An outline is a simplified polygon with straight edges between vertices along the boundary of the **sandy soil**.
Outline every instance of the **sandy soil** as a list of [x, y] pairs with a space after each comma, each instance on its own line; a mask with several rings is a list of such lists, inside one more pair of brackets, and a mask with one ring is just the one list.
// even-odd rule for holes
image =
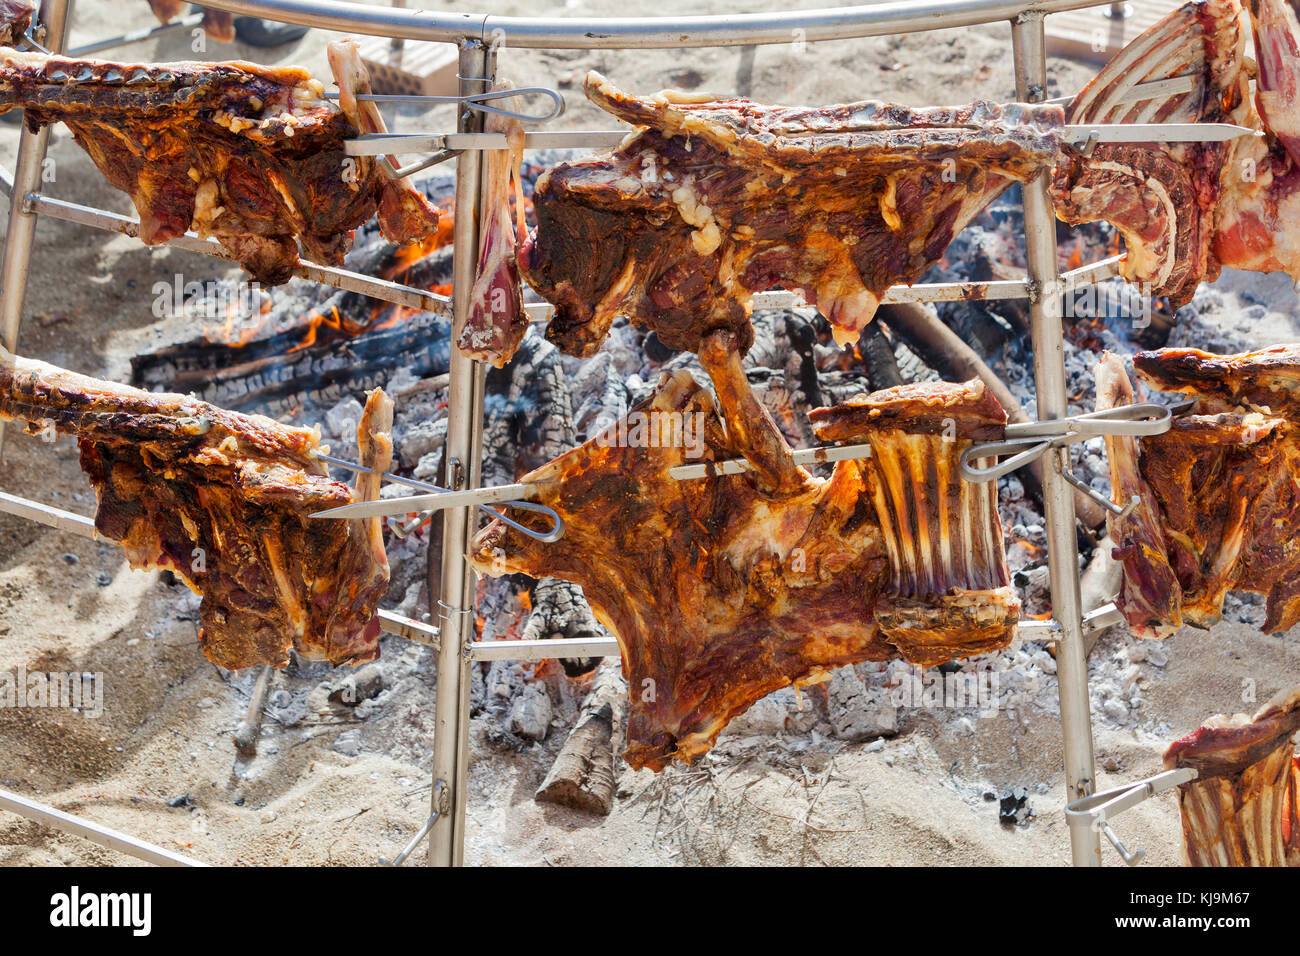
[[[401, 718], [401, 739], [424, 741], [424, 748], [335, 747], [363, 718], [325, 706], [284, 728], [269, 719], [257, 759], [237, 761], [229, 738], [246, 705], [252, 676], [223, 673], [203, 659], [196, 645], [196, 597], [150, 573], [131, 572], [116, 549], [0, 515], [0, 670], [80, 671], [105, 674], [107, 702], [99, 719], [58, 709], [0, 711], [0, 785], [217, 863], [369, 864], [395, 853], [427, 816], [433, 662], [422, 648], [389, 641], [384, 653], [429, 676]], [[562, 734], [521, 753], [499, 748], [474, 725], [467, 860], [479, 864], [703, 863], [1058, 864], [1068, 861], [1058, 723], [1051, 713], [998, 714], [955, 736], [931, 714], [909, 713], [898, 738], [869, 745], [788, 736], [756, 715], [737, 721], [709, 757], [693, 769], [623, 774], [616, 811], [603, 821], [532, 802]], [[20, 351], [78, 370], [117, 378], [140, 341], [175, 336], [150, 310], [150, 285], [180, 272], [188, 282], [230, 273], [223, 264], [66, 224], [42, 220], [37, 236]], [[1008, 29], [1002, 26], [756, 51], [750, 93], [759, 100], [821, 102], [873, 97], [919, 105], [1012, 97]], [[1243, 687], [1255, 687], [1260, 700], [1300, 673], [1297, 639], [1262, 636], [1250, 626], [1224, 624], [1210, 632], [1185, 632], [1164, 645], [1169, 663], [1143, 672], [1148, 720], [1135, 729], [1098, 726], [1097, 748], [1103, 788], [1154, 773], [1167, 742], [1217, 710], [1244, 710]], [[568, 89], [567, 127], [607, 123], [576, 90], [584, 70], [595, 67], [631, 91], [674, 85], [726, 91], [736, 89], [739, 54], [733, 50], [615, 52], [507, 52], [502, 72], [517, 82]], [[0, 487], [83, 513], [94, 505], [71, 442], [9, 438]], [[75, 838], [0, 814], [0, 862], [10, 865], [131, 862]], [[63, 129], [53, 143], [55, 194], [130, 214], [127, 198], [111, 190]], [[1159, 865], [1178, 863], [1178, 818], [1167, 796], [1125, 815], [1120, 831]], [[152, 22], [143, 0], [79, 0], [73, 44]], [[316, 31], [291, 48], [268, 51], [210, 46], [207, 56], [302, 64], [325, 76], [323, 46], [332, 35]], [[1036, 817], [1022, 827], [1003, 827], [987, 791], [1026, 786]], [[161, 60], [189, 57], [189, 37], [174, 37], [122, 51], [121, 58]], [[1053, 60], [1053, 94], [1072, 92], [1091, 74], [1086, 66]], [[566, 0], [572, 15], [626, 13], [613, 0]], [[1123, 633], [1107, 636], [1094, 655], [1100, 661], [1132, 644]], [[664, 14], [708, 11], [700, 2], [666, 0], [655, 7]], [[16, 134], [0, 127], [0, 161], [12, 169]], [[537, 4], [479, 3], [489, 13], [528, 14]]]

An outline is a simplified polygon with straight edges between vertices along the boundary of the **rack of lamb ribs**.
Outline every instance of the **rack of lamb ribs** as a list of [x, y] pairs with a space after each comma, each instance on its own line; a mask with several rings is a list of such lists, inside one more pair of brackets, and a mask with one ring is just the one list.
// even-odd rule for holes
[[[1259, 71], [1257, 98], [1251, 103], [1244, 12], [1239, 0], [1193, 0], [1173, 12], [1125, 47], [1065, 109], [1068, 124], [1142, 122], [1185, 123], [1230, 123], [1262, 131], [1263, 136], [1244, 136], [1225, 142], [1099, 144], [1090, 155], [1064, 150], [1054, 172], [1052, 196], [1058, 218], [1070, 223], [1104, 220], [1114, 225], [1124, 238], [1127, 255], [1121, 270], [1125, 279], [1147, 285], [1150, 294], [1168, 296], [1178, 306], [1190, 300], [1200, 282], [1215, 280], [1224, 266], [1256, 271], [1285, 271], [1300, 280], [1300, 122], [1293, 102], [1300, 77], [1300, 31], [1287, 0], [1253, 0], [1251, 13]], [[1196, 80], [1192, 92], [1135, 101], [1129, 98], [1136, 84], [1188, 75]]]
[[[868, 460], [839, 461], [829, 478], [814, 477], [795, 464], [786, 441], [752, 392], [741, 363], [735, 332], [722, 330], [705, 337], [699, 357], [716, 390], [717, 400], [684, 369], [665, 376], [650, 398], [605, 432], [520, 479], [534, 485], [538, 500], [560, 513], [568, 530], [559, 542], [540, 543], [496, 520], [478, 534], [470, 561], [480, 573], [554, 577], [580, 584], [596, 616], [619, 641], [631, 696], [626, 759], [631, 766], [660, 770], [672, 760], [690, 761], [711, 747], [726, 723], [781, 686], [817, 683], [840, 665], [900, 656], [930, 664], [1004, 645], [1012, 633], [957, 636], [950, 650], [936, 644], [950, 634], [911, 607], [895, 613], [893, 636], [878, 626], [874, 611], [882, 593], [890, 587], [895, 607], [921, 590], [902, 591], [891, 565], [890, 536], [881, 527], [872, 485], [923, 480], [915, 470], [872, 477]], [[949, 500], [933, 503], [941, 517], [918, 531], [920, 558], [951, 572], [953, 589], [976, 589], [999, 576], [972, 570], [965, 557], [994, 560], [1001, 556], [965, 539], [985, 532]], [[881, 400], [919, 431], [917, 419], [939, 413], [994, 423], [999, 413], [981, 396], [969, 410], [970, 384], [950, 387], [957, 399], [914, 403], [910, 417], [899, 400]], [[678, 482], [669, 472], [677, 465], [727, 460], [743, 456], [752, 470]], [[931, 571], [922, 574], [933, 592], [948, 594]], [[640, 436], [636, 447], [619, 446], [619, 435]], [[933, 631], [923, 635], [907, 630], [915, 620]], [[945, 448], [938, 470], [956, 467]], [[952, 545], [929, 539], [946, 529]], [[914, 551], [898, 550], [901, 561], [914, 560]], [[924, 493], [913, 488], [906, 493], [919, 503]]]
[[438, 211], [408, 181], [393, 182], [371, 158], [344, 156], [343, 141], [355, 136], [365, 120], [353, 94], [369, 90], [364, 68], [343, 40], [331, 48], [331, 62], [349, 66], [337, 76], [343, 110], [324, 98], [324, 86], [300, 68], [271, 68], [243, 62], [141, 65], [77, 59], [0, 49], [0, 112], [21, 107], [30, 127], [63, 121], [111, 184], [129, 195], [140, 216], [140, 239], [150, 246], [193, 232], [216, 240], [260, 282], [274, 285], [289, 280], [299, 263], [299, 246], [310, 261], [338, 266], [352, 243], [351, 231], [377, 213], [384, 236], [398, 244], [424, 238], [437, 230]]
[[588, 73], [584, 89], [592, 102], [638, 128], [614, 151], [560, 164], [539, 179], [533, 199], [538, 224], [519, 252], [525, 280], [557, 308], [546, 336], [566, 352], [583, 357], [595, 353], [617, 313], [654, 330], [667, 347], [697, 351], [703, 338], [718, 328], [730, 329], [744, 352], [754, 340], [748, 317], [753, 293], [777, 287], [799, 291], [829, 319], [838, 342], [856, 341], [889, 286], [917, 281], [972, 219], [1010, 185], [1050, 168], [1057, 157], [1063, 121], [1060, 107], [977, 103], [963, 107], [915, 109], [869, 101], [817, 108], [768, 106], [737, 98], [717, 98], [668, 90], [644, 98], [624, 94], [597, 73]]
[[1269, 866], [1300, 867], [1300, 758], [1296, 757], [1293, 738], [1300, 727], [1300, 687], [1278, 695], [1254, 715], [1213, 716], [1191, 734], [1170, 745], [1163, 759], [1166, 769], [1193, 768], [1199, 777], [1177, 788], [1187, 865], [1218, 867]]
[[313, 430], [286, 426], [262, 416], [233, 413], [186, 396], [141, 391], [3, 353], [0, 357], [0, 417], [28, 422], [28, 430], [52, 440], [56, 431], [77, 436], [82, 465], [97, 492], [96, 532], [121, 543], [132, 568], [166, 568], [202, 595], [199, 644], [210, 661], [231, 669], [263, 664], [285, 667], [291, 651], [337, 665], [365, 663], [378, 657], [378, 603], [387, 591], [389, 574], [379, 520], [312, 521], [313, 512], [377, 496], [378, 477], [391, 463], [392, 402], [378, 388], [370, 395], [357, 431], [362, 463], [374, 472], [361, 478], [356, 492], [331, 478], [315, 455], [320, 436]]
[[979, 379], [960, 384], [922, 383], [898, 386], [809, 413], [818, 439], [843, 442], [868, 441], [872, 450], [867, 484], [890, 559], [891, 581], [875, 604], [875, 618], [884, 635], [911, 662], [927, 667], [957, 657], [986, 653], [1006, 647], [1014, 635], [1021, 605], [1010, 582], [997, 503], [997, 482], [971, 483], [960, 476], [960, 456], [976, 442], [1004, 438], [1007, 414]]
[[[1140, 380], [1160, 391], [1183, 393], [1195, 401], [1189, 413], [1176, 416], [1168, 433], [1140, 439], [1135, 457], [1130, 450], [1116, 454], [1117, 439], [1107, 439], [1114, 485], [1142, 496], [1141, 504], [1126, 518], [1109, 518], [1111, 539], [1119, 544], [1114, 556], [1123, 563], [1124, 585], [1117, 603], [1133, 630], [1144, 636], [1166, 637], [1184, 622], [1206, 628], [1219, 620], [1227, 591], [1246, 590], [1266, 595], [1265, 633], [1284, 632], [1300, 621], [1300, 537], [1293, 533], [1300, 522], [1300, 404], [1295, 388], [1300, 381], [1300, 346], [1278, 346], [1254, 352], [1222, 356], [1191, 349], [1164, 349], [1136, 354], [1133, 362]], [[1127, 402], [1133, 394], [1125, 372], [1110, 356], [1099, 371], [1099, 407]]]

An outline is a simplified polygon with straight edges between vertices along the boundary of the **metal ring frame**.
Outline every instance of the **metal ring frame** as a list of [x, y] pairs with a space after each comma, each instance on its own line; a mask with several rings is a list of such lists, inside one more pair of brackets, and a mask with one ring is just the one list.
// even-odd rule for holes
[[[200, 0], [203, 7], [329, 30], [410, 40], [453, 42], [460, 46], [461, 95], [473, 94], [494, 76], [497, 53], [509, 47], [553, 49], [641, 49], [774, 44], [855, 38], [954, 28], [1001, 21], [1010, 22], [1017, 98], [1028, 103], [1046, 99], [1045, 14], [1108, 5], [1111, 0], [932, 0], [777, 13], [667, 18], [520, 18], [388, 8], [321, 0]], [[472, 661], [518, 655], [528, 659], [619, 652], [615, 641], [547, 642], [553, 649], [520, 646], [515, 655], [495, 642], [472, 641], [472, 582], [464, 559], [474, 529], [466, 507], [445, 511], [442, 559], [430, 555], [430, 584], [449, 610], [439, 634], [416, 622], [390, 629], [439, 647], [433, 778], [452, 782], [450, 806], [444, 789], [428, 829], [430, 865], [458, 865], [463, 862], [466, 778], [468, 769], [468, 667]], [[1042, 473], [1054, 620], [1022, 625], [1051, 633], [1056, 642], [1068, 804], [1089, 797], [1096, 788], [1083, 635], [1119, 618], [1112, 605], [1085, 614], [1081, 606], [1073, 497], [1065, 477], [1068, 449], [1049, 452], [1060, 460]], [[1023, 188], [1028, 274], [1023, 282], [925, 284], [891, 289], [884, 301], [936, 301], [969, 298], [1024, 298], [1029, 299], [1038, 411], [1044, 420], [1068, 415], [1060, 300], [1067, 283], [1116, 275], [1114, 258], [1062, 275], [1057, 268], [1054, 218], [1044, 175]], [[0, 326], [6, 347], [16, 349], [36, 214], [42, 214], [128, 235], [138, 235], [138, 221], [40, 194], [40, 170], [48, 139], [48, 127], [34, 133], [23, 128], [13, 180], [0, 176], [0, 188], [12, 198], [0, 293]], [[466, 314], [475, 267], [480, 191], [480, 155], [470, 149], [457, 155], [453, 293], [451, 298], [344, 270], [307, 263], [298, 270], [299, 277], [459, 319]], [[478, 486], [481, 465], [484, 367], [453, 348], [450, 374], [447, 449], [452, 489]], [[69, 0], [42, 0], [38, 21], [50, 50], [64, 49]], [[1099, 835], [1073, 826], [1071, 840], [1074, 865], [1100, 865]], [[169, 244], [210, 256], [229, 258], [216, 242], [187, 235]], [[758, 295], [756, 305], [777, 308], [796, 304], [798, 297], [779, 292]], [[479, 132], [482, 116], [462, 110], [457, 133]], [[77, 515], [50, 523], [75, 532], [85, 527]], [[544, 318], [550, 307], [530, 308], [532, 318]], [[122, 43], [155, 34], [157, 29], [122, 38]]]

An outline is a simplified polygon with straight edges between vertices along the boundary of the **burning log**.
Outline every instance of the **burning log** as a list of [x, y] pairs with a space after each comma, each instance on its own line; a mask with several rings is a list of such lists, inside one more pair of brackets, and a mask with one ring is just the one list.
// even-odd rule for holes
[[[924, 359], [947, 377], [962, 380], [976, 378], [981, 380], [1004, 410], [1009, 423], [1024, 423], [1030, 420], [1008, 388], [975, 351], [941, 321], [929, 308], [915, 303], [883, 305], [878, 312], [880, 319], [921, 354]], [[1105, 511], [1085, 494], [1076, 490], [1074, 495], [1076, 516], [1087, 528], [1099, 528], [1105, 521]], [[1041, 500], [1042, 462], [1035, 462], [1029, 466], [1032, 482], [1026, 481], [1026, 489]]]
[[885, 636], [910, 661], [925, 666], [1006, 647], [1014, 634], [1021, 603], [1010, 585], [994, 483], [975, 484], [960, 477], [960, 455], [977, 440], [1001, 439], [1005, 434], [1006, 414], [979, 379], [959, 385], [944, 383], [901, 386], [810, 413], [819, 438], [826, 441], [869, 441], [872, 451], [868, 487], [890, 560], [891, 583], [876, 601], [875, 619]]
[[595, 671], [588, 694], [575, 725], [534, 798], [539, 802], [553, 803], [605, 816], [612, 808], [617, 779], [616, 756], [624, 735], [628, 705], [628, 685], [622, 674], [621, 663], [616, 659], [606, 659]]
[[1193, 866], [1235, 867], [1248, 866], [1300, 866], [1300, 826], [1297, 822], [1297, 793], [1300, 789], [1300, 763], [1294, 755], [1293, 737], [1300, 728], [1300, 687], [1278, 695], [1252, 717], [1215, 715], [1194, 732], [1171, 745], [1163, 760], [1167, 769], [1189, 767], [1198, 771], [1198, 778], [1180, 786], [1178, 797], [1183, 829], [1186, 864]]

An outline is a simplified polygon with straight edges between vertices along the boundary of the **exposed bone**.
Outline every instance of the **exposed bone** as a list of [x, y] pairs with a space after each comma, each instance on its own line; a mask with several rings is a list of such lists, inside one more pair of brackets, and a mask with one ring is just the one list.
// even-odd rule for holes
[[1250, 718], [1243, 714], [1210, 717], [1198, 730], [1172, 744], [1163, 758], [1166, 769], [1189, 767], [1198, 771], [1198, 779], [1178, 787], [1186, 863], [1192, 866], [1226, 867], [1257, 866], [1300, 866], [1300, 830], [1297, 826], [1296, 799], [1300, 768], [1294, 755], [1293, 737], [1300, 728], [1300, 686], [1276, 697]]
[[1013, 637], [1021, 604], [1010, 584], [994, 483], [975, 484], [960, 477], [960, 455], [976, 441], [1004, 436], [1006, 414], [979, 379], [957, 385], [945, 383], [902, 386], [856, 398], [832, 409], [816, 409], [810, 414], [819, 438], [830, 442], [869, 440], [872, 449], [869, 489], [890, 559], [891, 583], [876, 603], [875, 618], [886, 638], [910, 660], [925, 666], [1006, 646]]
[[[1024, 423], [1030, 420], [1010, 390], [976, 352], [942, 322], [932, 310], [918, 303], [902, 303], [882, 306], [878, 313], [880, 319], [944, 374], [953, 379], [979, 378], [1006, 412], [1008, 423]], [[1105, 522], [1105, 511], [1085, 494], [1075, 489], [1074, 494], [1076, 517], [1088, 528], [1099, 528]], [[1041, 500], [1042, 463], [1038, 461], [1030, 464], [1026, 484], [1027, 490]]]
[[[1123, 572], [1117, 602], [1131, 631], [1143, 637], [1164, 638], [1182, 626], [1182, 590], [1176, 575], [1166, 559], [1166, 548], [1156, 496], [1141, 475], [1139, 468], [1140, 451], [1136, 437], [1107, 435], [1105, 440], [1113, 498], [1118, 504], [1126, 504], [1136, 495], [1141, 502], [1126, 516], [1107, 515], [1107, 525], [1113, 557], [1121, 562]], [[1135, 404], [1132, 385], [1121, 358], [1106, 351], [1096, 368], [1096, 406], [1098, 411]]]

